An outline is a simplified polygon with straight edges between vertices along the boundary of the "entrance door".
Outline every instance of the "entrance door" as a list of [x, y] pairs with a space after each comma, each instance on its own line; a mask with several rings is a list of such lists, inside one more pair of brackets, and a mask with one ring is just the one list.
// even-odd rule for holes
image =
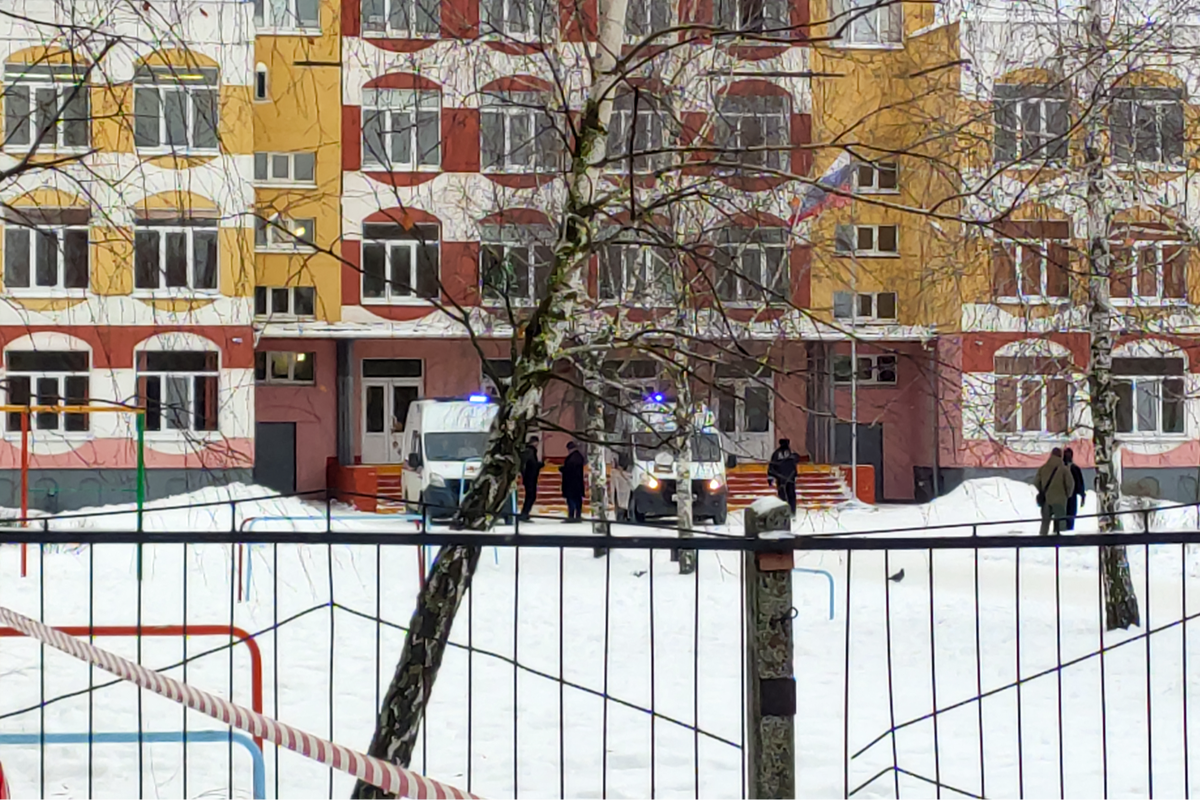
[[296, 485], [296, 427], [294, 422], [257, 422], [255, 436], [255, 459], [253, 473], [255, 483], [285, 494], [295, 493]]
[[772, 416], [773, 394], [769, 377], [761, 381], [755, 380], [726, 381], [718, 389], [714, 398], [718, 423], [730, 453], [744, 460], [767, 461], [774, 448], [772, 433]]
[[404, 460], [403, 443], [403, 432], [410, 404], [420, 398], [420, 384], [412, 379], [364, 379], [363, 384], [363, 462], [377, 464], [400, 463]]
[[[857, 437], [858, 465], [873, 465], [875, 478], [875, 496], [877, 501], [883, 501], [883, 445], [882, 424], [867, 424], [859, 423]], [[842, 465], [851, 465], [851, 422], [837, 422], [835, 430], [835, 463]]]

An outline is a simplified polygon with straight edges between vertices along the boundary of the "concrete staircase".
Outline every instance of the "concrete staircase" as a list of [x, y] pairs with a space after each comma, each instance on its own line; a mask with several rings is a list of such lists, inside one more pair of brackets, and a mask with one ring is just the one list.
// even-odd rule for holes
[[377, 513], [401, 513], [405, 512], [405, 506], [401, 499], [403, 496], [401, 476], [403, 467], [397, 464], [379, 465], [374, 466], [377, 477], [377, 493], [380, 498], [377, 503]]

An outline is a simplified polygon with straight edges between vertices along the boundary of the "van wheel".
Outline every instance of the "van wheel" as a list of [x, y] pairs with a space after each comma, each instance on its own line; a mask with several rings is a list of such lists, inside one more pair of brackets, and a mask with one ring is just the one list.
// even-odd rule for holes
[[714, 514], [711, 521], [716, 525], [722, 525], [726, 524], [727, 518], [727, 505], [722, 505]]

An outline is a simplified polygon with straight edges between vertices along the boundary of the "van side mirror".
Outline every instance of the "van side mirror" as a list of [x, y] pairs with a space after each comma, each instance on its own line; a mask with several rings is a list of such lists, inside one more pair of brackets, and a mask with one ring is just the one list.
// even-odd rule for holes
[[731, 469], [736, 467], [738, 462], [737, 460], [737, 456], [733, 454], [727, 454], [725, 461], [725, 465], [727, 469]]
[[409, 454], [407, 458], [407, 465], [412, 469], [419, 469], [422, 465], [422, 460], [420, 454], [414, 452]]

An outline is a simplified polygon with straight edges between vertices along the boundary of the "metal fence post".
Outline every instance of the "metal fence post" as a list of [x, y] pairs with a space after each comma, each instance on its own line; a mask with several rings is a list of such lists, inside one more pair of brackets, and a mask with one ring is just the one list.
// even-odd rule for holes
[[[747, 548], [743, 555], [743, 575], [746, 616], [746, 712], [748, 716], [746, 740], [749, 798], [795, 798], [795, 733], [796, 693], [793, 658], [792, 620], [794, 616], [792, 585], [793, 553], [790, 549], [758, 552]], [[760, 532], [790, 531], [790, 511], [786, 505], [767, 504], [762, 510], [756, 504], [745, 511], [745, 536], [756, 540]]]

